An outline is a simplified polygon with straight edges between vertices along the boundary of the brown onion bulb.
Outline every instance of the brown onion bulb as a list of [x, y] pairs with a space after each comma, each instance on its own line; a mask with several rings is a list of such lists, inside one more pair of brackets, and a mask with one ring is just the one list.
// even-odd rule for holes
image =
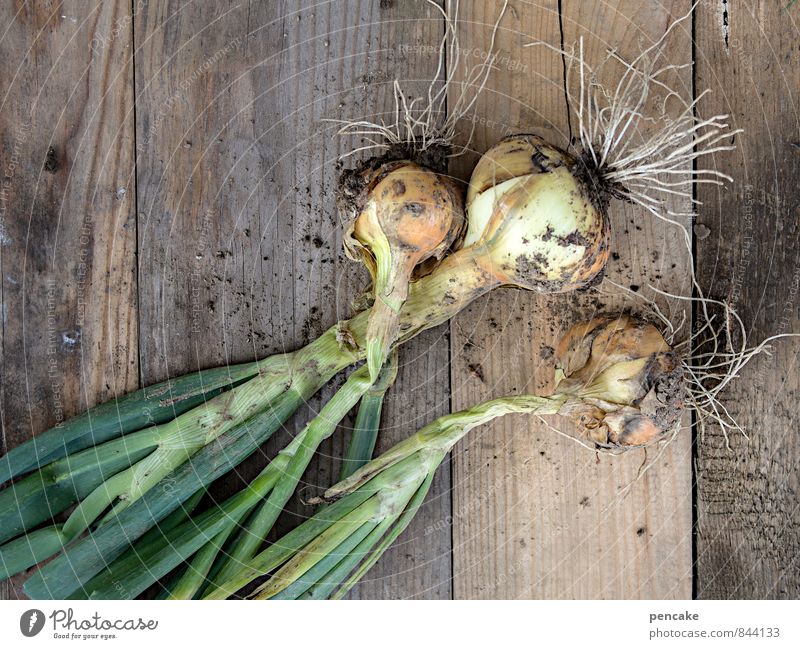
[[576, 396], [581, 401], [573, 409], [572, 416], [586, 431], [592, 440], [603, 446], [622, 447], [645, 445], [662, 438], [675, 427], [683, 411], [684, 378], [681, 363], [655, 326], [632, 316], [624, 315], [603, 316], [570, 328], [561, 339], [556, 350], [556, 393]]
[[402, 160], [367, 166], [350, 185], [356, 188], [340, 206], [349, 218], [345, 236], [345, 249], [350, 257], [364, 262], [372, 274], [375, 300], [370, 315], [366, 337], [367, 361], [372, 379], [376, 378], [387, 355], [398, 334], [400, 309], [408, 297], [409, 284], [417, 271], [423, 268], [427, 273], [450, 250], [463, 233], [465, 218], [461, 193], [449, 178], [413, 162]]

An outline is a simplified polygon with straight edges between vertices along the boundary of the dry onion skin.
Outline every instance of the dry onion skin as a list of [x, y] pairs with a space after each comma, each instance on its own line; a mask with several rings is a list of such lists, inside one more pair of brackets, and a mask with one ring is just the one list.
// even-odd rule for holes
[[346, 219], [344, 243], [349, 258], [363, 261], [371, 273], [374, 292], [374, 302], [370, 312], [366, 336], [366, 355], [371, 379], [375, 380], [399, 332], [401, 308], [406, 301], [412, 277], [423, 269], [431, 270], [460, 239], [464, 229], [465, 217], [461, 191], [450, 178], [409, 160], [393, 160], [384, 162], [369, 161], [360, 171], [343, 174], [338, 200], [340, 212]]
[[612, 448], [644, 446], [665, 439], [678, 424], [684, 407], [684, 372], [680, 360], [654, 324], [626, 314], [615, 316], [602, 316], [571, 328], [562, 337], [556, 349], [556, 386], [554, 394], [569, 394], [578, 396], [581, 402], [570, 415], [593, 442], [602, 447]]

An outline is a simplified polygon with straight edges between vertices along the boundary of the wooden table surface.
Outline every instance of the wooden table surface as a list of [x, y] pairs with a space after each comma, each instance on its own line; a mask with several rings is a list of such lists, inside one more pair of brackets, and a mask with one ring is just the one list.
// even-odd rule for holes
[[[257, 358], [303, 345], [350, 312], [350, 300], [365, 286], [365, 273], [342, 254], [341, 231], [332, 198], [342, 155], [358, 141], [333, 137], [336, 127], [324, 118], [374, 118], [392, 110], [392, 80], [428, 81], [437, 73], [435, 50], [445, 26], [438, 11], [420, 0], [185, 1], [19, 2], [0, 4], [0, 251], [2, 451], [97, 402], [191, 370]], [[726, 444], [719, 430], [681, 434], [623, 500], [618, 497], [648, 459], [642, 451], [611, 459], [566, 440], [537, 420], [514, 416], [475, 431], [440, 469], [428, 501], [409, 529], [352, 594], [365, 598], [800, 598], [800, 461], [798, 343], [788, 342], [750, 365], [723, 401], [749, 433]], [[752, 339], [800, 330], [800, 6], [785, 7], [789, 0], [701, 0], [692, 18], [671, 37], [665, 56], [673, 63], [695, 63], [680, 72], [681, 87], [714, 90], [699, 102], [699, 114], [731, 113], [738, 149], [707, 162], [736, 179], [730, 188], [701, 188], [693, 241], [697, 274], [711, 296], [731, 300], [746, 321]], [[578, 318], [623, 302], [590, 294], [554, 298], [502, 289], [477, 302], [448, 324], [426, 333], [403, 348], [399, 378], [387, 401], [380, 447], [385, 448], [439, 415], [495, 395], [548, 386], [552, 348], [559, 331]], [[479, 154], [506, 133], [531, 130], [565, 146], [572, 126], [565, 107], [563, 60], [550, 50], [522, 46], [536, 39], [558, 46], [583, 36], [586, 58], [597, 61], [611, 46], [629, 57], [661, 35], [671, 21], [689, 11], [691, 0], [512, 0], [497, 39], [501, 58], [478, 104], [472, 152], [453, 161], [451, 172], [464, 180]], [[678, 231], [630, 206], [612, 205], [614, 253], [608, 276], [626, 286], [656, 285], [686, 295], [691, 261]], [[462, 0], [459, 29], [463, 60], [477, 64], [484, 55], [500, 3]], [[301, 489], [314, 492], [334, 482], [351, 418], [320, 451]], [[265, 450], [273, 453], [333, 393], [334, 384], [309, 403]], [[260, 453], [217, 487], [220, 494], [240, 486], [264, 464]], [[281, 525], [290, 527], [306, 510], [296, 496]], [[21, 597], [18, 580], [0, 585], [0, 596]]]

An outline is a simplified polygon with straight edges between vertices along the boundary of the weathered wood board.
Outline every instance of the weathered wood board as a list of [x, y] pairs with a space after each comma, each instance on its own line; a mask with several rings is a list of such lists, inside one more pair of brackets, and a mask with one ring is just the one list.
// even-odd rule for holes
[[[687, 430], [663, 455], [655, 467], [643, 475], [624, 500], [620, 492], [634, 481], [647, 455], [640, 451], [617, 457], [598, 455], [559, 435], [535, 419], [514, 416], [485, 426], [463, 441], [454, 452], [454, 596], [462, 598], [689, 598], [692, 585], [691, 486], [691, 437]], [[596, 4], [553, 2], [515, 2], [499, 32], [500, 69], [490, 80], [477, 112], [493, 120], [479, 125], [473, 145], [479, 154], [504, 134], [532, 131], [563, 147], [570, 141], [564, 89], [564, 70], [561, 55], [542, 47], [523, 49], [524, 44], [538, 40], [554, 45], [574, 43], [582, 35], [586, 59], [595, 63], [605, 57], [605, 49], [613, 44], [623, 56], [636, 56], [640, 46], [660, 37], [671, 19], [688, 12], [689, 2], [675, 1], [660, 6], [630, 1]], [[452, 389], [454, 410], [500, 394], [547, 389], [553, 380], [552, 353], [559, 335], [571, 325], [603, 311], [623, 306], [623, 299], [600, 300], [594, 292], [551, 297], [507, 289], [476, 303], [453, 321]], [[611, 207], [613, 257], [607, 275], [622, 286], [644, 286], [651, 283], [680, 294], [688, 291], [689, 257], [678, 230], [670, 231], [641, 211], [615, 202]], [[497, 8], [472, 2], [465, 6], [463, 45], [467, 52], [473, 43], [486, 43]], [[691, 59], [690, 24], [668, 45], [667, 60], [683, 63]], [[549, 422], [566, 431], [567, 422]]]
[[[133, 94], [130, 6], [119, 3], [46, 2], [33, 4], [3, 3], [0, 9], [4, 29], [0, 44], [0, 293], [0, 331], [0, 421], [3, 425], [0, 453], [95, 404], [138, 387], [136, 279], [136, 245]], [[19, 597], [23, 576], [0, 585], [0, 597]]]
[[[430, 79], [436, 74], [436, 60], [406, 55], [400, 44], [428, 43], [437, 38], [443, 27], [434, 9], [421, 2], [392, 6], [367, 0], [349, 3], [348, 12], [340, 12], [332, 2], [308, 2], [299, 6], [277, 3], [193, 4], [165, 2], [144, 8], [136, 18], [136, 61], [142, 375], [146, 384], [198, 368], [249, 360], [304, 345], [351, 312], [351, 300], [365, 288], [365, 273], [342, 253], [341, 228], [332, 198], [341, 165], [337, 158], [355, 145], [334, 136], [337, 127], [324, 118], [368, 117], [392, 111], [392, 79]], [[449, 407], [448, 346], [440, 331], [427, 334], [404, 348], [401, 372], [385, 412], [382, 446], [394, 443]], [[443, 528], [426, 540], [426, 551], [435, 550], [435, 565], [408, 566], [415, 553], [400, 542], [356, 592], [361, 597], [450, 597], [450, 531]], [[346, 424], [319, 452], [279, 528], [285, 530], [313, 510], [300, 501], [334, 483], [347, 438]], [[427, 517], [441, 518], [450, 510], [447, 470], [440, 474], [430, 503], [405, 538], [419, 537]], [[334, 391], [332, 385], [315, 398], [264, 449], [269, 456], [283, 446]], [[258, 454], [218, 485], [217, 496], [227, 495], [264, 466], [264, 454]]]
[[[697, 85], [714, 89], [698, 106], [703, 115], [730, 113], [734, 125], [745, 130], [736, 138], [737, 150], [715, 159], [719, 169], [737, 179], [733, 186], [722, 191], [704, 188], [697, 197], [705, 203], [698, 220], [705, 236], [697, 241], [697, 272], [713, 297], [729, 300], [745, 320], [750, 345], [772, 335], [800, 332], [800, 125], [798, 114], [800, 74], [797, 27], [800, 6], [786, 7], [787, 2], [728, 3], [724, 22], [718, 7], [701, 5], [697, 13]], [[723, 404], [750, 436], [731, 435], [728, 448], [720, 429], [711, 426], [698, 440], [697, 477], [697, 596], [703, 598], [800, 598], [800, 439], [797, 434], [800, 381], [797, 339], [774, 342], [774, 354], [757, 359], [741, 373], [741, 379], [723, 394]]]

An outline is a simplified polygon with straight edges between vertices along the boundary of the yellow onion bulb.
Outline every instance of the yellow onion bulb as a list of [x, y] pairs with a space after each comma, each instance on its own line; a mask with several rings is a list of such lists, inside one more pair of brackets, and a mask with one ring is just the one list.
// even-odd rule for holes
[[484, 264], [501, 283], [548, 293], [566, 292], [587, 286], [599, 275], [608, 260], [610, 228], [601, 192], [595, 190], [580, 161], [535, 135], [513, 135], [502, 140], [483, 155], [471, 175], [466, 202], [468, 222], [464, 245], [485, 249], [488, 258]]
[[577, 399], [571, 413], [578, 424], [582, 426], [592, 440], [602, 446], [613, 447], [642, 446], [661, 439], [676, 427], [683, 411], [684, 379], [681, 363], [660, 332], [654, 325], [628, 314], [596, 317], [589, 322], [573, 326], [563, 335], [556, 350], [556, 393], [571, 395]]
[[398, 333], [400, 310], [408, 296], [410, 281], [424, 272], [430, 272], [463, 235], [465, 220], [462, 193], [451, 179], [428, 168], [406, 160], [371, 163], [344, 183], [344, 192], [340, 186], [339, 206], [348, 221], [345, 233], [345, 250], [351, 258], [363, 261], [372, 274], [375, 300], [371, 310], [366, 336], [367, 357], [371, 378], [375, 379]]

